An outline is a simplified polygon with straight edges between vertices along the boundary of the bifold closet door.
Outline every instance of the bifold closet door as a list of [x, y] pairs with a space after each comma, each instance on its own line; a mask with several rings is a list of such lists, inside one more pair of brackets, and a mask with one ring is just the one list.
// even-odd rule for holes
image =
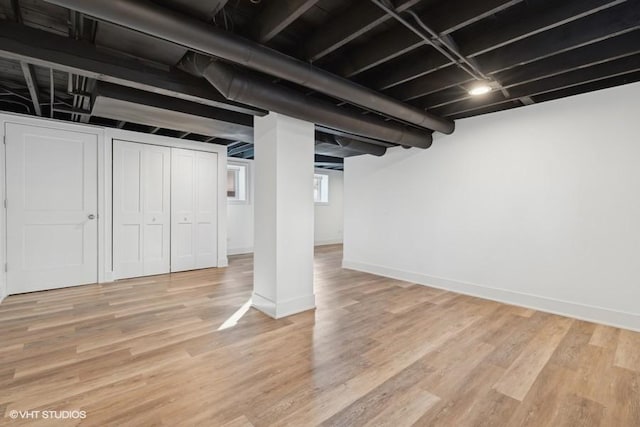
[[176, 272], [217, 266], [217, 155], [212, 153], [172, 148], [172, 182], [171, 186], [172, 196], [171, 249], [171, 271]]
[[113, 150], [113, 250], [114, 270], [117, 278], [125, 278], [168, 273], [170, 269], [170, 183], [171, 160], [170, 148], [123, 141], [114, 141]]

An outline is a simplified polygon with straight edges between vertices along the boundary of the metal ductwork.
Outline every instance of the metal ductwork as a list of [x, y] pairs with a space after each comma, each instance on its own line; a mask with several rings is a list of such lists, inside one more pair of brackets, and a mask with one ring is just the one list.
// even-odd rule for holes
[[363, 142], [342, 136], [337, 136], [316, 132], [316, 141], [315, 152], [319, 154], [341, 158], [355, 156], [365, 154], [369, 154], [377, 156], [382, 156], [386, 153], [387, 147]]
[[347, 132], [408, 146], [423, 148], [429, 148], [432, 142], [432, 135], [430, 131], [417, 129], [393, 122], [388, 122], [374, 116], [355, 113], [336, 106], [329, 102], [309, 97], [297, 91], [276, 84], [259, 76], [202, 55], [193, 54], [186, 56], [181, 65], [187, 71], [205, 78], [227, 99], [265, 109]]
[[236, 63], [298, 84], [311, 89], [402, 121], [425, 128], [449, 134], [454, 131], [454, 123], [333, 74], [309, 64], [210, 25], [198, 20], [162, 7], [148, 0], [45, 0], [51, 3], [85, 13], [96, 18], [111, 22], [179, 44], [194, 50]]

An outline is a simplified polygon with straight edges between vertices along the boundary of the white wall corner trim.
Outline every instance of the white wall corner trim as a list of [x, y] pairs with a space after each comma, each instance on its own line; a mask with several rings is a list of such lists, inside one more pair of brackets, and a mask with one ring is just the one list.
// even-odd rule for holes
[[228, 251], [228, 255], [230, 256], [237, 255], [252, 254], [254, 250], [253, 247], [247, 247], [245, 248], [229, 248]]
[[335, 238], [337, 239], [317, 240], [314, 242], [315, 246], [331, 245], [338, 244], [342, 244], [343, 240], [342, 238]]
[[252, 307], [276, 319], [282, 318], [316, 308], [315, 299], [315, 294], [304, 296], [282, 301], [277, 304], [272, 300], [254, 292], [252, 296]]
[[372, 274], [462, 294], [537, 310], [554, 314], [631, 330], [640, 332], [640, 315], [631, 313], [555, 299], [477, 284], [458, 281], [407, 271], [345, 259], [342, 264], [343, 268]]

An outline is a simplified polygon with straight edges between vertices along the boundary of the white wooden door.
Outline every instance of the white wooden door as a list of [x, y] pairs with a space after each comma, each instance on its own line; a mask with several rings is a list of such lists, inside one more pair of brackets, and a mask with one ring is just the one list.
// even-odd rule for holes
[[124, 278], [167, 273], [170, 271], [170, 148], [115, 140], [113, 146], [113, 249], [114, 271], [117, 278]]
[[196, 152], [196, 204], [195, 208], [196, 238], [196, 268], [208, 268], [217, 266], [217, 230], [218, 170], [217, 153]]
[[190, 150], [172, 148], [172, 184], [171, 271], [175, 272], [217, 266], [217, 154]]
[[7, 278], [9, 294], [13, 294], [92, 283], [97, 282], [98, 268], [97, 169], [97, 136], [57, 129], [13, 124], [6, 124], [7, 251]]

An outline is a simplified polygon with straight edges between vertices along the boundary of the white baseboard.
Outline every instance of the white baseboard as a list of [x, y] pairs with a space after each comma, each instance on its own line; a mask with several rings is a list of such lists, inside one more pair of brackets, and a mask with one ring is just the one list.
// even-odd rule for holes
[[275, 302], [268, 298], [254, 292], [252, 296], [252, 306], [273, 318], [278, 319], [302, 312], [309, 310], [315, 309], [315, 296], [314, 294], [283, 301]]
[[217, 267], [219, 268], [228, 266], [228, 259], [225, 255], [225, 257], [218, 258], [217, 263]]
[[[227, 253], [230, 256], [235, 255], [250, 254], [254, 252], [253, 246], [248, 248], [238, 248], [228, 249]], [[335, 239], [315, 241], [313, 246], [318, 246], [338, 244], [342, 244], [344, 240], [340, 239]]]
[[445, 290], [495, 301], [524, 307], [559, 315], [636, 331], [640, 331], [640, 315], [606, 308], [587, 305], [503, 289], [425, 275], [420, 273], [412, 272], [350, 260], [343, 260], [343, 268], [355, 270]]
[[230, 256], [233, 255], [237, 255], [248, 254], [253, 253], [253, 247], [249, 247], [251, 248], [229, 248], [226, 253]]
[[332, 245], [337, 244], [341, 244], [343, 243], [343, 239], [342, 238], [338, 238], [336, 239], [320, 240], [316, 240], [314, 243], [315, 246]]

